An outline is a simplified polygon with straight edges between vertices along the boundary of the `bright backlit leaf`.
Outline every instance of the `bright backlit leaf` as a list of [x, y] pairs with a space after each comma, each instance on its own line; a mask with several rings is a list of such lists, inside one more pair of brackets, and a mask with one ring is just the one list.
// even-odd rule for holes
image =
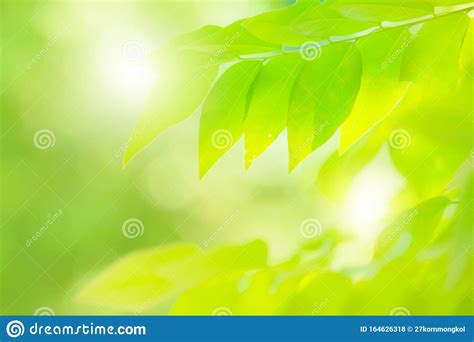
[[83, 289], [78, 296], [80, 300], [92, 303], [96, 302], [117, 308], [121, 308], [132, 311], [155, 304], [160, 299], [183, 287], [204, 279], [216, 271], [215, 267], [210, 263], [199, 249], [191, 245], [178, 245], [160, 249], [156, 249], [141, 251], [125, 256], [109, 267]]
[[188, 47], [195, 50], [205, 52], [211, 54], [215, 58], [232, 57], [242, 55], [274, 51], [278, 47], [270, 42], [261, 40], [250, 34], [248, 32], [242, 25], [242, 21], [238, 21], [220, 30], [216, 30], [210, 35], [208, 35], [200, 40], [196, 40]]
[[276, 57], [271, 60], [265, 65], [255, 81], [255, 85], [244, 127], [246, 152], [245, 157], [247, 167], [275, 140], [286, 126], [290, 98], [296, 77], [300, 73], [303, 61], [299, 54], [290, 54]]
[[222, 29], [220, 26], [212, 25], [207, 25], [199, 29], [179, 36], [169, 41], [162, 46], [162, 49], [178, 48], [183, 49], [189, 48], [189, 46], [196, 42], [205, 38], [211, 36]]
[[[474, 19], [470, 18], [469, 21], [469, 26], [465, 36], [460, 57], [460, 65], [462, 76], [468, 79], [472, 79], [474, 76], [473, 50], [474, 30]], [[474, 11], [473, 14], [474, 16]]]
[[457, 210], [455, 214], [456, 218], [452, 227], [448, 227], [452, 230], [453, 237], [450, 243], [447, 283], [451, 287], [462, 280], [464, 274], [472, 272], [474, 264], [472, 253], [472, 225], [473, 219], [472, 206], [474, 199], [474, 173], [471, 169], [462, 185], [463, 186]]
[[372, 159], [380, 149], [383, 143], [380, 133], [375, 132], [363, 137], [354, 144], [352, 148], [342, 155], [337, 151], [330, 155], [321, 168], [317, 177], [317, 187], [322, 193], [335, 202], [341, 203], [346, 197], [347, 193], [354, 178]]
[[253, 34], [261, 39], [275, 43], [290, 45], [301, 45], [309, 41], [319, 41], [334, 37], [349, 35], [374, 27], [377, 24], [370, 22], [365, 22], [347, 18], [329, 5], [315, 1], [299, 1], [294, 5], [281, 10], [263, 14], [247, 20], [244, 22], [244, 26]]
[[145, 250], [129, 254], [110, 266], [97, 277], [83, 288], [77, 297], [82, 301], [106, 305], [120, 309], [132, 311], [140, 311], [154, 305], [168, 296], [192, 287], [209, 278], [216, 276], [222, 276], [229, 272], [240, 272], [263, 267], [267, 264], [267, 251], [265, 243], [261, 241], [255, 241], [239, 246], [228, 246], [207, 254], [194, 245], [177, 245], [154, 249]]
[[[472, 87], [472, 40], [472, 30], [468, 13], [474, 5], [463, 1], [379, 1], [337, 0], [324, 2], [305, 0], [279, 10], [265, 13], [235, 22], [227, 27], [207, 26], [166, 43], [160, 56], [169, 56], [145, 111], [139, 121], [130, 141], [125, 157], [125, 163], [165, 129], [189, 116], [207, 96], [201, 116], [199, 152], [200, 177], [204, 175], [213, 164], [245, 133], [245, 163], [247, 167], [272, 143], [286, 126], [288, 130], [289, 170], [329, 139], [340, 126], [339, 154], [343, 154], [365, 135], [373, 133], [375, 127], [394, 114], [414, 85], [426, 89], [447, 86], [454, 88], [459, 82], [464, 92]], [[237, 67], [256, 65], [263, 66], [263, 71], [238, 72]], [[437, 100], [439, 93], [428, 91], [420, 95], [427, 101]], [[226, 63], [235, 63], [220, 75], [211, 93], [209, 89], [214, 83], [218, 68], [226, 69]], [[395, 119], [383, 129], [386, 135], [396, 129]], [[213, 135], [218, 146], [212, 144]]]
[[206, 65], [209, 60], [209, 56], [203, 54], [189, 53], [184, 53], [162, 60], [157, 78], [150, 94], [150, 99], [133, 132], [128, 144], [124, 159], [125, 165], [139, 152], [165, 130], [171, 126], [178, 123], [191, 115], [205, 98], [217, 75], [218, 67], [214, 65]]
[[379, 237], [375, 249], [375, 256], [377, 259], [384, 258], [386, 262], [393, 258], [399, 257], [402, 255], [406, 258], [412, 257], [414, 253], [419, 251], [423, 248], [429, 246], [431, 241], [436, 237], [436, 229], [442, 214], [448, 205], [452, 203], [447, 197], [437, 197], [426, 201], [403, 213], [391, 224], [386, 228]]
[[[361, 71], [361, 60], [358, 50], [350, 43], [326, 46], [319, 52], [320, 56], [311, 61], [307, 61], [300, 75], [297, 79], [290, 104], [288, 119], [288, 143], [290, 160], [289, 165], [291, 171], [294, 167], [317, 147], [321, 145], [331, 137], [334, 132], [349, 114], [358, 91]], [[342, 93], [345, 101], [340, 101]]]
[[427, 5], [420, 1], [416, 2], [404, 1], [392, 2], [392, 3], [384, 1], [375, 1], [363, 3], [358, 3], [355, 1], [340, 1], [340, 3], [336, 2], [331, 7], [338, 11], [339, 13], [348, 18], [361, 21], [383, 23], [408, 20], [425, 16], [432, 14], [432, 7]]
[[242, 135], [247, 106], [247, 94], [252, 83], [262, 65], [260, 61], [243, 61], [230, 66], [218, 80], [212, 89], [202, 108], [201, 120], [199, 138], [199, 161], [200, 177], [202, 177], [217, 160], [237, 142]]
[[340, 144], [339, 151], [342, 155], [346, 151], [365, 133], [391, 113], [406, 93], [409, 85], [399, 80], [401, 60], [397, 53], [412, 38], [412, 34], [403, 27], [386, 32], [377, 33], [363, 38], [358, 41], [357, 45], [361, 52], [363, 61], [363, 71], [360, 90], [353, 108], [352, 112], [346, 121], [342, 124], [340, 132]]
[[464, 13], [456, 13], [456, 14], [426, 22], [422, 26], [415, 34], [413, 43], [407, 44], [403, 57], [401, 77], [405, 80], [420, 82], [426, 84], [436, 82], [441, 82], [443, 86], [452, 87], [458, 76], [460, 52], [469, 22], [468, 16]]

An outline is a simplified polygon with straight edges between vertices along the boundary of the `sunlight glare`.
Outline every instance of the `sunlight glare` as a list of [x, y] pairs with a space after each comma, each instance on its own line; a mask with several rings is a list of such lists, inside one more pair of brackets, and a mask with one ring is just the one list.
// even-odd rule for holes
[[345, 218], [344, 216], [345, 225], [357, 236], [361, 238], [370, 240], [376, 237], [381, 229], [381, 220], [389, 210], [390, 202], [393, 198], [401, 189], [404, 184], [404, 180], [393, 167], [388, 156], [388, 151], [382, 150], [374, 159], [354, 180], [344, 204]]
[[141, 40], [121, 40], [117, 39], [112, 42], [114, 43], [105, 45], [101, 50], [103, 51], [101, 61], [102, 79], [106, 88], [107, 92], [115, 98], [119, 98], [122, 103], [127, 103], [139, 106], [145, 102], [152, 86], [157, 77], [155, 69], [151, 67], [148, 60], [149, 50]]
[[143, 64], [133, 60], [121, 60], [117, 65], [117, 73], [115, 79], [120, 87], [125, 91], [134, 92], [144, 93], [148, 91], [154, 79], [154, 74], [153, 70], [149, 67]]

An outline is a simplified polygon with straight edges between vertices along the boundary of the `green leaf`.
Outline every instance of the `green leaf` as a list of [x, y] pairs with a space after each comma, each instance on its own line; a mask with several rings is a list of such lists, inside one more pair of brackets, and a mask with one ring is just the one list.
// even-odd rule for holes
[[301, 70], [303, 61], [298, 54], [289, 54], [275, 57], [265, 64], [262, 70], [255, 81], [255, 86], [244, 126], [246, 155], [245, 153], [246, 168], [276, 139], [286, 126], [287, 122], [288, 110], [291, 92], [296, 78]]
[[165, 296], [192, 283], [199, 282], [217, 271], [199, 249], [191, 245], [176, 245], [160, 249], [154, 249], [136, 252], [122, 258], [110, 266], [95, 279], [82, 289], [78, 296], [80, 301], [100, 304], [132, 311], [137, 310], [142, 307], [149, 307]]
[[192, 45], [188, 45], [189, 48], [199, 51], [208, 53], [224, 61], [230, 58], [242, 55], [262, 53], [270, 51], [275, 51], [279, 47], [270, 42], [261, 40], [250, 34], [245, 27], [242, 26], [243, 20], [240, 20], [228, 26], [216, 31], [212, 34], [205, 37], [203, 39], [194, 41]]
[[318, 190], [332, 200], [341, 203], [345, 198], [352, 182], [355, 177], [373, 158], [380, 149], [384, 141], [381, 137], [380, 132], [374, 132], [363, 137], [359, 140], [345, 153], [341, 156], [337, 150], [327, 159], [321, 168], [317, 176], [317, 186]]
[[[324, 314], [329, 308], [337, 306], [346, 299], [337, 300], [333, 295], [339, 292], [339, 285], [347, 286], [349, 282], [347, 278], [333, 274], [320, 272], [312, 272], [316, 268], [320, 268], [326, 265], [333, 254], [337, 242], [342, 239], [336, 231], [329, 231], [323, 236], [303, 246], [302, 250], [290, 261], [256, 270], [248, 271], [243, 270], [230, 272], [213, 277], [186, 291], [181, 294], [172, 309], [172, 314], [223, 315], [259, 315], [296, 313], [311, 314]], [[314, 299], [325, 299], [331, 293], [331, 305], [326, 301], [317, 307], [311, 307], [317, 302], [309, 302], [310, 306], [305, 306], [305, 311], [301, 311], [301, 305], [296, 309], [294, 298], [298, 298], [298, 302], [310, 297]], [[325, 296], [320, 298], [317, 294]]]
[[206, 65], [209, 61], [209, 55], [195, 53], [183, 52], [177, 55], [162, 59], [158, 75], [150, 95], [147, 105], [132, 134], [125, 153], [124, 160], [124, 166], [139, 152], [165, 130], [190, 116], [205, 98], [216, 77], [218, 69], [216, 65]]
[[349, 239], [349, 237], [344, 235], [342, 232], [336, 229], [331, 229], [325, 231], [315, 239], [303, 244], [300, 248], [300, 252], [297, 254], [300, 264], [293, 266], [293, 272], [297, 274], [301, 272], [307, 273], [309, 269], [328, 269], [334, 257], [338, 246]]
[[[253, 71], [243, 78], [243, 90], [245, 94], [234, 96], [227, 107], [215, 92], [207, 99], [201, 120], [199, 153], [200, 177], [236, 142], [244, 130], [246, 137], [246, 168], [272, 143], [284, 128], [284, 119], [287, 115], [288, 141], [290, 157], [289, 167], [290, 171], [312, 151], [326, 142], [340, 126], [339, 154], [344, 154], [353, 144], [394, 113], [414, 85], [442, 89], [446, 82], [455, 87], [457, 80], [462, 91], [468, 91], [472, 86], [472, 28], [466, 33], [469, 21], [466, 12], [473, 7], [472, 3], [458, 2], [462, 6], [447, 6], [445, 1], [397, 0], [378, 1], [372, 0], [336, 0], [323, 2], [304, 0], [286, 8], [238, 21], [226, 27], [207, 26], [173, 40], [161, 54], [168, 61], [160, 78], [164, 83], [155, 90], [159, 95], [154, 96], [133, 134], [125, 156], [125, 163], [165, 129], [189, 116], [205, 97], [216, 76], [218, 66], [228, 62], [245, 63], [241, 60], [265, 65], [255, 83]], [[307, 61], [292, 87], [293, 77], [285, 77], [282, 71], [285, 67], [298, 69], [297, 54], [304, 55], [308, 47], [324, 53], [313, 63]], [[218, 80], [219, 87], [231, 88], [239, 74], [231, 68], [222, 74], [223, 81]], [[229, 146], [214, 148], [211, 137], [218, 132], [224, 145], [229, 140]], [[393, 123], [383, 128], [386, 134], [398, 128]], [[437, 93], [429, 91], [421, 96], [439, 98]], [[350, 59], [340, 52], [351, 46]], [[277, 94], [272, 99], [269, 90], [273, 88]], [[279, 44], [300, 45], [293, 48]], [[282, 87], [271, 87], [282, 82]]]
[[237, 272], [233, 272], [211, 278], [186, 291], [180, 295], [172, 307], [171, 314], [176, 315], [213, 315], [220, 316], [237, 314], [234, 306], [236, 301], [238, 301], [240, 293], [238, 286], [240, 279], [244, 277], [245, 273], [241, 271]]
[[407, 92], [409, 85], [399, 80], [401, 61], [399, 57], [399, 51], [412, 39], [412, 34], [403, 28], [400, 28], [385, 32], [381, 32], [362, 38], [356, 43], [361, 52], [363, 61], [363, 72], [359, 94], [351, 114], [341, 127], [339, 151], [341, 155], [348, 150], [355, 142], [375, 125], [382, 121], [392, 111]]
[[317, 62], [306, 62], [302, 71], [296, 82], [290, 104], [288, 115], [288, 121], [287, 125], [288, 129], [289, 170], [290, 171], [307, 156], [312, 152], [313, 136], [313, 124], [315, 115], [314, 111], [316, 106], [316, 98], [320, 84], [319, 82], [315, 82], [316, 77], [321, 69]]
[[290, 297], [285, 305], [286, 312], [290, 312], [294, 315], [336, 315], [342, 312], [350, 297], [353, 289], [353, 285], [350, 279], [339, 273], [314, 271], [302, 277], [293, 296]]
[[185, 292], [179, 297], [172, 310], [172, 314], [211, 315], [266, 315], [277, 314], [282, 311], [284, 302], [292, 296], [294, 289], [297, 285], [296, 279], [284, 280], [280, 279], [281, 274], [274, 269], [270, 268], [256, 271], [244, 272], [234, 272], [207, 280], [196, 287]]
[[359, 91], [362, 69], [362, 61], [360, 53], [356, 46], [351, 43], [341, 43], [341, 45], [328, 47], [326, 51], [329, 55], [327, 60], [327, 64], [323, 67], [331, 74], [326, 76], [324, 73], [317, 77], [325, 81], [317, 97], [317, 103], [315, 112], [313, 138], [313, 150], [325, 143], [334, 133], [351, 112], [355, 100]]
[[261, 61], [243, 61], [230, 66], [218, 80], [212, 89], [204, 104], [202, 109], [199, 138], [199, 161], [200, 177], [202, 178], [212, 165], [227, 151], [235, 144], [242, 134], [244, 121], [247, 107], [247, 95], [250, 87], [262, 65]]
[[309, 41], [316, 41], [325, 40], [330, 37], [343, 36], [353, 34], [374, 27], [374, 23], [355, 20], [346, 18], [328, 5], [315, 1], [299, 1], [294, 5], [284, 9], [262, 14], [246, 20], [243, 24], [249, 31], [260, 39], [274, 43], [292, 45], [301, 45]]
[[374, 255], [376, 259], [381, 260], [382, 258], [386, 261], [396, 258], [402, 255], [406, 258], [411, 259], [413, 255], [425, 247], [429, 246], [430, 242], [434, 240], [436, 236], [436, 228], [446, 207], [452, 203], [447, 197], [436, 197], [421, 203], [415, 207], [403, 212], [393, 223], [386, 227], [377, 240]]
[[179, 293], [198, 284], [203, 281], [215, 276], [222, 275], [226, 272], [242, 272], [253, 269], [257, 269], [265, 266], [267, 262], [267, 248], [264, 242], [258, 240], [239, 246], [231, 246], [218, 249], [207, 255], [194, 245], [174, 245], [162, 248], [145, 250], [129, 254], [110, 266], [82, 289], [78, 295], [80, 301], [110, 306], [124, 310], [135, 311], [151, 307], [170, 295]]
[[[242, 246], [220, 248], [210, 255], [213, 261], [225, 270], [181, 294], [172, 308], [172, 314], [225, 315], [251, 313], [255, 314], [255, 308], [257, 304], [261, 308], [262, 301], [262, 297], [258, 297], [252, 296], [252, 310], [248, 310], [237, 304], [245, 299], [249, 286], [255, 286], [253, 276], [266, 271], [267, 255], [267, 246], [261, 241], [258, 240]], [[262, 289], [266, 291], [268, 287]]]
[[296, 45], [301, 41], [301, 37], [296, 33], [291, 32], [286, 25], [293, 19], [299, 16], [306, 10], [312, 6], [312, 1], [298, 1], [294, 4], [286, 8], [258, 15], [247, 19], [243, 21], [242, 25], [249, 30], [249, 32], [263, 40], [278, 44], [285, 42], [288, 44], [292, 43]]
[[432, 7], [425, 4], [421, 1], [415, 1], [409, 2], [401, 0], [403, 1], [398, 1], [388, 2], [374, 1], [370, 3], [367, 1], [362, 2], [358, 1], [345, 1], [337, 2], [330, 6], [342, 15], [348, 18], [361, 21], [383, 23], [408, 20], [425, 16], [432, 13]]
[[221, 30], [222, 30], [222, 27], [214, 25], [206, 25], [199, 29], [181, 35], [172, 39], [163, 45], [160, 49], [162, 51], [172, 48], [176, 48], [183, 49], [189, 47], [189, 45], [212, 35]]
[[473, 43], [474, 34], [474, 19], [470, 17], [469, 22], [469, 26], [464, 39], [460, 57], [460, 67], [462, 75], [467, 79], [471, 81], [474, 76], [473, 50], [474, 42]]
[[470, 3], [472, 6], [472, 2], [470, 2], [467, 0], [423, 0], [427, 3], [437, 6], [451, 6], [465, 4], [469, 5]]
[[[290, 159], [289, 166], [290, 171], [311, 152], [328, 140], [339, 126], [349, 114], [358, 91], [361, 72], [361, 59], [358, 51], [353, 44], [348, 43], [324, 46], [319, 52], [320, 56], [314, 60], [305, 62], [305, 66], [296, 81], [290, 105], [288, 117], [288, 143]], [[341, 97], [345, 100], [341, 103]]]
[[268, 252], [266, 244], [260, 240], [255, 240], [243, 245], [235, 246], [229, 246], [217, 249], [210, 254], [209, 257], [214, 263], [224, 269], [247, 269], [259, 267], [263, 267], [267, 264]]
[[[464, 182], [459, 202], [452, 225], [449, 228], [452, 235], [452, 239], [450, 245], [449, 255], [448, 274], [447, 280], [448, 286], [452, 286], [457, 283], [466, 275], [472, 274], [473, 265], [472, 248], [472, 230], [473, 216], [472, 211], [474, 199], [474, 173], [472, 167]], [[468, 282], [471, 286], [472, 281]]]
[[471, 100], [472, 84], [470, 85], [460, 86], [454, 89], [438, 88], [433, 86], [413, 87], [406, 99], [411, 101], [411, 105], [416, 111], [397, 111], [390, 120], [386, 120], [387, 137], [391, 157], [396, 168], [407, 180], [410, 185], [409, 189], [421, 199], [434, 196], [443, 191], [455, 172], [472, 151], [472, 127], [474, 123]]
[[460, 12], [424, 23], [416, 34], [413, 43], [409, 44], [403, 54], [401, 74], [402, 79], [427, 84], [434, 85], [434, 81], [440, 83], [440, 87], [451, 87], [453, 83], [457, 81], [459, 70], [459, 61], [462, 45], [469, 23], [469, 19], [465, 13]]

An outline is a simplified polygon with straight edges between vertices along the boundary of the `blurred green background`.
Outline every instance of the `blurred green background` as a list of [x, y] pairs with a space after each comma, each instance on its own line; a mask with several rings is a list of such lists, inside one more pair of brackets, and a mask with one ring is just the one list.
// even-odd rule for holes
[[[244, 171], [242, 141], [216, 165], [202, 181], [198, 181], [197, 140], [199, 118], [195, 115], [184, 123], [169, 130], [123, 170], [121, 162], [126, 143], [145, 102], [152, 80], [160, 72], [149, 67], [147, 58], [156, 47], [171, 37], [207, 24], [226, 25], [238, 19], [283, 6], [292, 1], [127, 1], [119, 2], [97, 1], [1, 1], [1, 70], [0, 85], [1, 107], [1, 213], [0, 314], [33, 314], [44, 307], [58, 314], [123, 313], [127, 311], [83, 303], [76, 298], [77, 292], [90, 280], [114, 261], [131, 251], [182, 241], [195, 243], [205, 249], [262, 239], [268, 244], [271, 262], [281, 262], [294, 255], [306, 239], [300, 228], [305, 220], [316, 217], [323, 228], [338, 228], [345, 234], [356, 237], [334, 254], [333, 269], [362, 266], [371, 259], [371, 247], [379, 233], [400, 211], [411, 207], [429, 196], [406, 191], [406, 181], [390, 161], [388, 148], [382, 148], [363, 172], [356, 177], [344, 199], [337, 201], [322, 195], [315, 186], [317, 171], [337, 147], [337, 136], [310, 157], [291, 174], [287, 173], [286, 139], [282, 136], [248, 171]], [[470, 267], [461, 271], [463, 282], [453, 298], [443, 293], [436, 297], [450, 303], [438, 302], [423, 312], [425, 301], [416, 304], [417, 292], [410, 292], [407, 299], [412, 313], [444, 313], [472, 313], [472, 251], [468, 251]], [[143, 224], [143, 235], [132, 240], [123, 234], [122, 225], [130, 218], [138, 218]], [[385, 288], [383, 276], [368, 287], [363, 284], [357, 290], [368, 298], [373, 289]], [[164, 303], [151, 309], [148, 313], [168, 313], [171, 303]], [[388, 314], [396, 305], [391, 303], [367, 313]], [[461, 143], [472, 151], [472, 137], [463, 133]], [[350, 179], [343, 174], [333, 187], [343, 186]], [[468, 218], [463, 229], [472, 235], [472, 219]], [[443, 278], [447, 268], [436, 267], [439, 277]], [[341, 313], [359, 313], [356, 309], [349, 308]], [[405, 279], [392, 284], [398, 287]]]
[[[211, 23], [221, 25], [282, 5], [276, 1], [208, 1], [150, 1], [96, 2], [2, 1], [1, 16], [1, 82], [2, 218], [1, 239], [2, 257], [0, 307], [2, 314], [33, 314], [38, 307], [52, 307], [57, 314], [90, 312], [74, 303], [72, 298], [82, 282], [128, 251], [178, 240], [194, 241], [201, 244], [237, 207], [246, 215], [218, 238], [237, 242], [269, 234], [280, 244], [274, 250], [285, 252], [292, 248], [286, 244], [301, 237], [297, 231], [289, 241], [284, 231], [291, 229], [287, 223], [300, 220], [314, 205], [305, 188], [294, 176], [287, 182], [285, 162], [275, 152], [273, 163], [278, 165], [245, 174], [237, 153], [229, 157], [203, 182], [198, 182], [196, 117], [170, 131], [126, 169], [122, 169], [121, 161], [126, 143], [145, 102], [152, 72], [145, 65], [148, 54], [162, 42], [176, 35]], [[122, 233], [122, 222], [133, 217], [139, 218], [145, 225], [144, 235], [139, 239], [129, 240]], [[34, 145], [34, 135], [41, 129], [49, 129], [54, 135], [54, 146], [43, 150]], [[26, 244], [60, 209], [63, 213], [29, 248]], [[256, 187], [265, 189], [257, 198], [250, 197]], [[276, 211], [282, 214], [282, 219], [269, 214]], [[253, 215], [261, 210], [260, 219]]]

